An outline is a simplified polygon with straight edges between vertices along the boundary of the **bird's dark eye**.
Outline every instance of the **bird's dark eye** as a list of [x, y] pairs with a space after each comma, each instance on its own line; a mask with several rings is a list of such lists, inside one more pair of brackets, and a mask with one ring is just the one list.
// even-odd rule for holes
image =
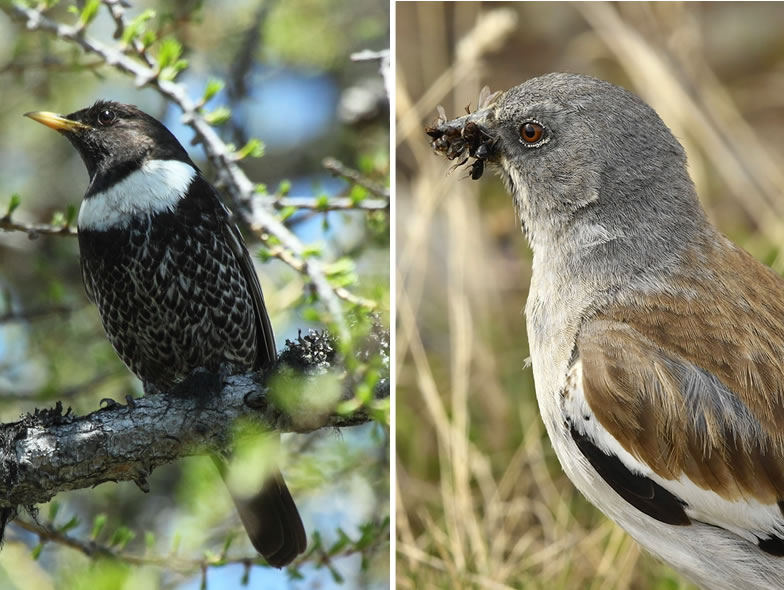
[[535, 144], [541, 140], [544, 134], [544, 127], [536, 121], [529, 121], [520, 126], [520, 135], [523, 142], [530, 145]]
[[111, 124], [116, 120], [117, 116], [115, 112], [109, 109], [102, 109], [98, 114], [98, 120], [99, 124], [106, 126]]

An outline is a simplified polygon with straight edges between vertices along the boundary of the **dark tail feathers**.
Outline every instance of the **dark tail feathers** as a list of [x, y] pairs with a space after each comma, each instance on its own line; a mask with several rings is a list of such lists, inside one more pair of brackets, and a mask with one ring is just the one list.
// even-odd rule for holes
[[[306, 549], [307, 541], [305, 530], [293, 499], [280, 472], [276, 471], [274, 475], [268, 478], [259, 492], [251, 497], [239, 497], [231, 494], [244, 527], [254, 547], [273, 566], [279, 568], [285, 567]], [[226, 466], [222, 459], [212, 457], [222, 477], [226, 471]]]

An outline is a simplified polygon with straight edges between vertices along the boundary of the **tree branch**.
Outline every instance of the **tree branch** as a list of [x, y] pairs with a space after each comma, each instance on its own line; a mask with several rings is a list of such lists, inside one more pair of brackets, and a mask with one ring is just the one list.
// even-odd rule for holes
[[77, 237], [77, 229], [66, 225], [59, 226], [48, 224], [42, 224], [18, 222], [11, 219], [11, 215], [5, 215], [0, 220], [0, 230], [11, 231], [20, 231], [28, 234], [29, 239], [36, 239], [41, 235], [57, 235]]
[[325, 158], [322, 163], [324, 167], [335, 175], [345, 179], [364, 188], [374, 195], [384, 198], [387, 202], [387, 208], [390, 197], [390, 192], [388, 188], [379, 185], [362, 176], [358, 171], [348, 168], [341, 162], [334, 158]]
[[314, 197], [303, 197], [294, 196], [290, 197], [277, 197], [274, 204], [277, 208], [291, 207], [302, 210], [305, 209], [321, 212], [334, 211], [348, 211], [352, 210], [367, 211], [388, 211], [390, 206], [388, 199], [364, 199], [360, 201], [355, 201], [348, 197], [331, 197], [323, 202]]
[[[191, 379], [173, 392], [149, 395], [122, 405], [113, 402], [107, 407], [80, 417], [63, 410], [60, 401], [54, 409], [39, 410], [17, 422], [0, 425], [0, 509], [16, 512], [18, 507], [47, 502], [61, 491], [91, 487], [107, 481], [134, 481], [145, 491], [147, 476], [157, 467], [190, 455], [224, 451], [232, 445], [233, 426], [238, 419], [249, 420], [268, 430], [283, 432], [309, 432], [322, 428], [340, 428], [369, 422], [373, 402], [348, 413], [341, 413], [336, 410], [341, 402], [353, 398], [354, 379], [346, 374], [337, 358], [332, 337], [325, 333], [312, 332], [295, 342], [288, 341], [277, 366], [262, 378], [269, 388], [261, 387], [256, 373], [225, 377], [221, 392], [210, 391], [204, 379]], [[286, 392], [284, 402], [294, 402], [285, 414], [270, 401], [275, 395], [272, 387]], [[374, 354], [388, 354], [388, 338], [382, 335], [369, 342]], [[386, 377], [375, 386], [376, 400], [389, 397], [389, 381]], [[326, 383], [333, 383], [335, 395], [325, 403], [324, 396], [313, 394], [324, 390]], [[307, 401], [320, 398], [318, 407]]]
[[[242, 564], [249, 568], [253, 564], [263, 563], [263, 559], [258, 555], [247, 555], [227, 556], [225, 547], [223, 552], [217, 555], [207, 555], [198, 559], [184, 557], [174, 554], [157, 555], [153, 554], [140, 555], [120, 547], [107, 545], [93, 540], [83, 540], [59, 530], [50, 524], [39, 524], [18, 519], [13, 523], [18, 527], [37, 535], [41, 543], [50, 542], [71, 548], [89, 557], [99, 556], [112, 559], [131, 565], [141, 565], [165, 568], [186, 575], [196, 571]], [[358, 539], [341, 539], [331, 547], [324, 545], [320, 536], [314, 538], [306, 553], [299, 556], [291, 567], [312, 563], [317, 568], [329, 565], [338, 558], [365, 552], [370, 547], [376, 550], [384, 543], [388, 543], [389, 523], [388, 519], [372, 524], [371, 537], [365, 531]]]

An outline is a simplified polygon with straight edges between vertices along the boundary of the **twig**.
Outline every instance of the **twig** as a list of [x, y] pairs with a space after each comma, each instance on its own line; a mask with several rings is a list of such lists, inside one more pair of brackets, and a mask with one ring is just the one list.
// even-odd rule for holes
[[386, 49], [380, 51], [364, 50], [354, 53], [350, 56], [353, 61], [370, 61], [379, 60], [379, 72], [383, 79], [387, 98], [393, 95], [394, 90], [390, 64], [390, 50]]
[[[230, 557], [222, 554], [200, 559], [190, 559], [169, 554], [160, 557], [153, 554], [141, 555], [113, 547], [91, 540], [83, 540], [59, 530], [49, 524], [41, 525], [18, 518], [12, 523], [17, 527], [37, 535], [41, 542], [51, 542], [71, 548], [89, 557], [103, 557], [119, 561], [131, 565], [143, 565], [163, 568], [183, 574], [188, 574], [209, 568], [223, 567], [236, 564], [263, 564], [263, 559], [258, 555], [241, 555]], [[338, 553], [326, 552], [323, 547], [315, 547], [297, 558], [291, 567], [295, 567], [312, 562], [326, 564], [335, 559], [365, 552], [368, 548], [367, 544], [360, 545], [356, 542], [351, 542]], [[382, 533], [376, 539], [376, 545], [387, 540]], [[384, 533], [381, 527], [379, 532]]]
[[9, 62], [0, 68], [0, 73], [23, 73], [35, 69], [40, 69], [54, 72], [69, 71], [80, 71], [99, 68], [106, 64], [102, 60], [85, 63], [68, 63], [62, 62], [49, 58], [39, 62], [30, 62], [24, 63], [17, 61], [13, 61]]
[[390, 198], [390, 193], [388, 188], [379, 185], [371, 181], [362, 175], [357, 171], [347, 167], [337, 160], [333, 158], [325, 158], [322, 162], [323, 166], [332, 173], [364, 188], [374, 195], [388, 199]]
[[[292, 253], [285, 248], [276, 246], [269, 249], [268, 254], [272, 257], [282, 261], [301, 273], [305, 272], [304, 266], [311, 262], [293, 256]], [[369, 310], [373, 310], [378, 308], [378, 304], [374, 301], [356, 295], [344, 288], [340, 287], [333, 287], [336, 296], [352, 304], [361, 306]]]
[[33, 320], [38, 318], [56, 314], [61, 315], [66, 315], [72, 313], [74, 309], [72, 306], [60, 305], [54, 305], [52, 306], [35, 308], [16, 311], [7, 311], [0, 314], [0, 324]]
[[350, 59], [353, 61], [371, 61], [389, 59], [390, 53], [389, 49], [380, 50], [378, 51], [365, 49], [351, 54]]
[[0, 218], [0, 229], [8, 231], [20, 231], [28, 234], [30, 239], [36, 239], [41, 235], [56, 235], [73, 237], [77, 236], [77, 232], [75, 228], [68, 226], [58, 226], [47, 224], [26, 223], [13, 221], [9, 216]]
[[[122, 0], [102, 0], [103, 4], [106, 5], [115, 23], [115, 31], [113, 37], [115, 39], [122, 39], [125, 29], [125, 10], [126, 6]], [[132, 47], [139, 56], [145, 61], [147, 65], [154, 68], [156, 65], [152, 57], [147, 54], [144, 45], [137, 39], [132, 39]]]
[[275, 199], [274, 205], [279, 208], [288, 207], [299, 209], [322, 211], [348, 210], [385, 211], [389, 209], [389, 201], [381, 199], [364, 199], [359, 202], [347, 197], [331, 197], [322, 204], [318, 199], [311, 197], [280, 197]]

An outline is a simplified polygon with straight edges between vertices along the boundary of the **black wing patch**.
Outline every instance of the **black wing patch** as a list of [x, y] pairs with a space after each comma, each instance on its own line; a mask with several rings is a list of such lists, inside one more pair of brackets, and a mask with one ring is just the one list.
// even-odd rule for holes
[[[765, 539], [761, 539], [757, 542], [760, 549], [774, 556], [784, 556], [784, 539], [778, 536], [773, 535]], [[784, 514], [784, 501], [780, 500], [777, 502], [780, 511]]]
[[223, 226], [226, 239], [231, 245], [250, 290], [256, 314], [256, 325], [258, 336], [258, 362], [259, 368], [267, 368], [274, 364], [277, 358], [276, 348], [273, 331], [264, 300], [260, 283], [248, 250], [244, 243], [239, 228], [227, 219]]
[[649, 478], [632, 473], [616, 456], [608, 455], [600, 449], [585, 435], [579, 432], [571, 425], [571, 435], [580, 450], [597, 472], [622, 498], [639, 510], [651, 517], [666, 524], [683, 526], [691, 524], [691, 521], [684, 510], [685, 504], [674, 495]]
[[257, 341], [258, 345], [257, 368], [265, 368], [274, 364], [277, 358], [277, 353], [273, 331], [264, 300], [260, 283], [251, 258], [238, 227], [231, 220], [231, 213], [221, 200], [215, 188], [202, 177], [199, 172], [194, 182], [202, 183], [204, 193], [211, 198], [221, 217], [221, 222], [224, 239], [232, 250], [234, 254], [249, 288], [253, 303], [256, 317]]

